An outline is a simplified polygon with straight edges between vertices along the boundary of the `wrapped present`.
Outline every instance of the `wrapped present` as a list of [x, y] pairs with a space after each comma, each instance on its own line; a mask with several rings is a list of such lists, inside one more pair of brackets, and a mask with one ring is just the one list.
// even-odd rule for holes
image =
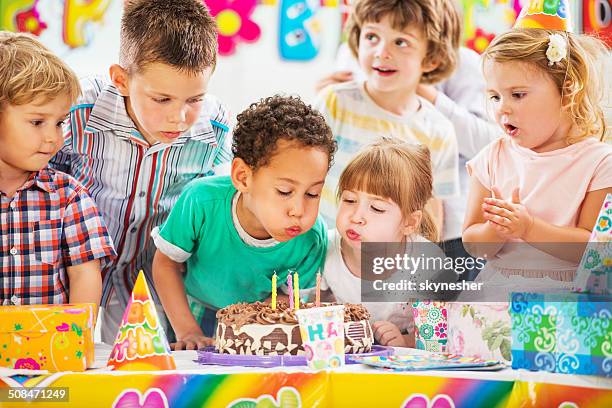
[[415, 338], [416, 348], [434, 352], [446, 352], [448, 339], [447, 330], [447, 316], [446, 303], [442, 302], [426, 301], [418, 301], [413, 304], [412, 312], [415, 324]]
[[511, 361], [511, 333], [510, 316], [508, 312], [509, 303], [505, 302], [476, 302], [472, 303], [458, 302], [451, 302], [447, 304], [448, 322], [448, 353], [483, 359], [490, 359]]
[[612, 194], [607, 194], [601, 208], [576, 274], [576, 278], [574, 282], [575, 289], [580, 292], [585, 292], [599, 294], [612, 294]]
[[582, 374], [599, 375], [612, 377], [612, 296], [575, 293], [547, 294], [525, 293], [521, 292], [511, 294], [511, 305], [510, 312], [512, 323], [512, 367], [572, 374]]
[[94, 357], [93, 326], [94, 328], [96, 304], [75, 304], [73, 305], [44, 305], [0, 306], [0, 366], [18, 369], [24, 369], [47, 370], [51, 372], [66, 371], [83, 371], [94, 364]]

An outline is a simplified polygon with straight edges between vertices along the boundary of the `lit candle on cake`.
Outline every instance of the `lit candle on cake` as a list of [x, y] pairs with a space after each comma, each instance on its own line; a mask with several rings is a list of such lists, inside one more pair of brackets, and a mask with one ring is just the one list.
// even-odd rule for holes
[[300, 306], [299, 287], [299, 277], [297, 272], [295, 272], [294, 275], [294, 294], [295, 300], [294, 298], [295, 307], [296, 311]]
[[272, 277], [272, 285], [271, 304], [272, 310], [276, 310], [277, 292], [277, 276], [275, 271]]
[[315, 303], [316, 308], [317, 307], [320, 307], [320, 291], [321, 277], [319, 272], [317, 272], [316, 281]]
[[293, 295], [292, 297], [293, 291], [292, 276], [290, 271], [289, 270], [287, 277], [288, 294], [289, 302], [289, 308], [292, 309], [293, 309], [294, 306], [293, 301]]

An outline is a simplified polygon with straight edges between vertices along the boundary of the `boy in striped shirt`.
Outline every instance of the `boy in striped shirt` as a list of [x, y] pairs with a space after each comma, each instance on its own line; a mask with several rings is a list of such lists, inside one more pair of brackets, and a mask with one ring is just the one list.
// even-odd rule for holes
[[122, 20], [120, 42], [120, 63], [110, 66], [110, 82], [97, 78], [83, 80], [83, 96], [71, 110], [65, 136], [65, 145], [54, 161], [59, 169], [65, 169], [88, 188], [107, 222], [118, 253], [117, 260], [104, 265], [103, 305], [106, 309], [103, 320], [102, 341], [112, 343], [138, 272], [142, 268], [151, 286], [151, 268], [155, 247], [150, 237], [151, 230], [163, 222], [186, 184], [195, 178], [217, 174], [224, 168], [228, 171], [231, 154], [228, 115], [218, 100], [207, 94], [207, 87], [216, 64], [217, 42], [216, 23], [200, 0], [149, 0], [127, 2]]
[[80, 92], [78, 79], [68, 66], [41, 44], [28, 35], [0, 32], [0, 112], [0, 305], [83, 303], [99, 303], [101, 291], [100, 261], [115, 255], [111, 240], [94, 202], [87, 192], [74, 178], [48, 167], [49, 160], [60, 148], [63, 142], [62, 126], [70, 107]]

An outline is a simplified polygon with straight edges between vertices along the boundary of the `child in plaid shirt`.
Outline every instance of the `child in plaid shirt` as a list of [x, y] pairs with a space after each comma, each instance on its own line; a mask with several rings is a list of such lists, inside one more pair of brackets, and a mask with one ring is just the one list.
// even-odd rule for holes
[[62, 125], [71, 105], [81, 92], [77, 77], [62, 61], [37, 41], [27, 35], [0, 32], [0, 147], [0, 256], [0, 301], [3, 305], [77, 303], [84, 302], [99, 303], [101, 294], [100, 259], [115, 256], [111, 239], [94, 203], [84, 188], [71, 177], [48, 167], [48, 162], [63, 144]]

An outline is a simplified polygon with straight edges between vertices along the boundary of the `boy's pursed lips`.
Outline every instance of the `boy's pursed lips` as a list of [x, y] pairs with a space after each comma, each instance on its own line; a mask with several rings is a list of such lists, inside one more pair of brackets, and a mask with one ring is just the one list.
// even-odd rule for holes
[[298, 226], [293, 226], [285, 229], [286, 234], [292, 237], [294, 237], [300, 234], [302, 230], [302, 228]]

